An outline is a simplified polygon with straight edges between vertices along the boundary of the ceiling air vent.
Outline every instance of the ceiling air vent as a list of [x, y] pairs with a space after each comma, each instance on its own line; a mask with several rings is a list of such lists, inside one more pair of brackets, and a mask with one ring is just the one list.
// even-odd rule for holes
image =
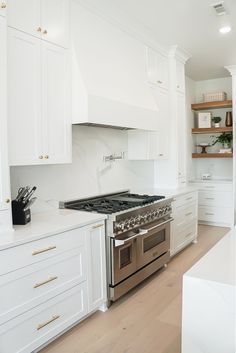
[[215, 11], [216, 15], [218, 16], [222, 16], [226, 14], [226, 10], [224, 6], [224, 2], [219, 2], [221, 3], [217, 3], [213, 5], [211, 5]]

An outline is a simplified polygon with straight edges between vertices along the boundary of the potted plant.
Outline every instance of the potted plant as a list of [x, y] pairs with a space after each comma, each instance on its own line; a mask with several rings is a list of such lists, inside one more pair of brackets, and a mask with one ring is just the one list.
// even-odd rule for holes
[[228, 149], [231, 148], [231, 142], [233, 138], [233, 137], [232, 133], [227, 133], [225, 132], [220, 135], [216, 137], [217, 136], [210, 136], [213, 137], [215, 139], [212, 144], [213, 147], [216, 143], [221, 143], [224, 149]]
[[222, 120], [221, 117], [213, 117], [212, 120], [214, 124], [215, 129], [216, 128], [219, 128], [220, 126], [220, 121]]

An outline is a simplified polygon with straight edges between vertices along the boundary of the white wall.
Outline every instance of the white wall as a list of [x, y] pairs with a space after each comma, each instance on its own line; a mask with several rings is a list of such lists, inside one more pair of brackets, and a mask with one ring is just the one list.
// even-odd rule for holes
[[222, 91], [227, 93], [227, 97], [228, 99], [232, 99], [232, 81], [231, 77], [226, 77], [224, 78], [215, 79], [209, 80], [199, 81], [195, 81], [196, 101], [196, 103], [202, 102], [203, 100], [202, 94], [205, 93], [222, 92]]
[[123, 189], [130, 188], [149, 188], [153, 187], [154, 177], [153, 162], [147, 161], [143, 162], [135, 161], [125, 161], [125, 160], [107, 163], [103, 162], [103, 156], [123, 151], [127, 151], [127, 131], [123, 131], [111, 129], [80, 126], [80, 125], [73, 126], [73, 164], [63, 165], [33, 166], [15, 167], [11, 167], [11, 174], [12, 196], [15, 197], [17, 189], [23, 185], [35, 185], [38, 187], [37, 196], [44, 200], [61, 200], [87, 196], [101, 193], [112, 192]]

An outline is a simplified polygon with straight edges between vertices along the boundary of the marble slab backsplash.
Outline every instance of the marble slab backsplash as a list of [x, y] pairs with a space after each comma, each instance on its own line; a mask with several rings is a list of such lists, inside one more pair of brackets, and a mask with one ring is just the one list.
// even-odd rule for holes
[[51, 206], [56, 205], [58, 200], [71, 199], [81, 197], [85, 197], [102, 193], [113, 192], [119, 190], [133, 188], [152, 188], [154, 184], [154, 163], [151, 161], [138, 161], [118, 160], [114, 162], [104, 162], [102, 157], [112, 154], [119, 154], [122, 152], [127, 152], [127, 131], [103, 128], [81, 126], [76, 124], [73, 128], [73, 157], [72, 164], [58, 165], [29, 166], [11, 167], [11, 185], [12, 197], [15, 197], [18, 188], [23, 185], [38, 186], [36, 196], [40, 199], [36, 203], [33, 209], [36, 213], [42, 206], [43, 202], [47, 202]]

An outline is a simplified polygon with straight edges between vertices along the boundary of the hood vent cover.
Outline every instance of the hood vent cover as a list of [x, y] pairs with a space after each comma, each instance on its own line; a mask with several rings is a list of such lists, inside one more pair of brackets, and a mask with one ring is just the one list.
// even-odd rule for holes
[[226, 10], [224, 6], [224, 2], [222, 2], [212, 5], [213, 9], [214, 9], [217, 16], [222, 16], [226, 14]]

